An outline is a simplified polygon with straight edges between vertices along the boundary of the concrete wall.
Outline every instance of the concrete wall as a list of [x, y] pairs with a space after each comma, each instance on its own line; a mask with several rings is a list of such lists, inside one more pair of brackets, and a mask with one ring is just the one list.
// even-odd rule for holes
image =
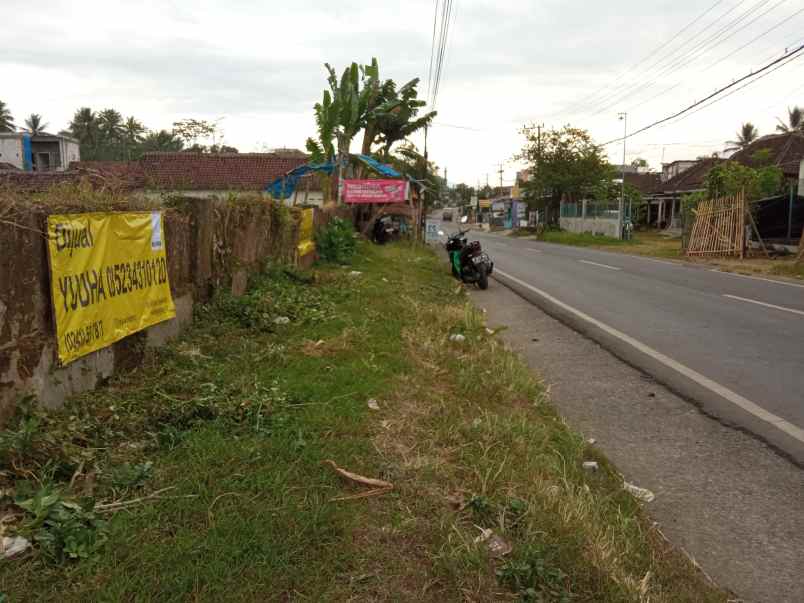
[[580, 233], [591, 233], [597, 235], [603, 235], [616, 238], [620, 238], [620, 234], [618, 231], [618, 221], [613, 219], [589, 218], [570, 218], [560, 217], [560, 228], [569, 232]]
[[[293, 262], [296, 258], [299, 211], [279, 207], [267, 201], [251, 200], [242, 204], [215, 200], [188, 199], [174, 208], [165, 210], [165, 234], [170, 284], [178, 316], [62, 367], [57, 364], [55, 332], [52, 318], [46, 243], [43, 235], [48, 209], [41, 207], [19, 210], [4, 219], [15, 224], [0, 223], [0, 426], [10, 415], [20, 395], [33, 394], [45, 407], [58, 407], [72, 394], [92, 389], [119, 369], [136, 366], [148, 345], [160, 345], [180, 332], [192, 319], [194, 302], [207, 300], [216, 288], [230, 288], [235, 295], [245, 292], [249, 274], [259, 269], [266, 257]], [[315, 220], [319, 225], [327, 220], [326, 211]]]
[[24, 160], [23, 155], [22, 142], [20, 137], [0, 137], [0, 162], [11, 164], [21, 170], [24, 168]]

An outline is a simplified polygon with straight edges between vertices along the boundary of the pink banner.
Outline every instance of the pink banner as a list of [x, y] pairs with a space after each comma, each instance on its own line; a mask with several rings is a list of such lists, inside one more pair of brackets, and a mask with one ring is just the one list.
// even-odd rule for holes
[[343, 180], [342, 199], [347, 203], [360, 204], [383, 203], [393, 203], [405, 201], [408, 195], [408, 182], [403, 180], [383, 179], [368, 179], [364, 180]]

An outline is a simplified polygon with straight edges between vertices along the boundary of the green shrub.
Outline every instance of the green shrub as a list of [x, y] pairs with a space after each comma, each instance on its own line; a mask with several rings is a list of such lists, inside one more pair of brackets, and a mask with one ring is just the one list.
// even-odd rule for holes
[[335, 218], [327, 225], [316, 233], [316, 245], [319, 256], [322, 260], [335, 263], [348, 263], [354, 254], [356, 247], [356, 243], [354, 235], [354, 229], [350, 223], [340, 218]]

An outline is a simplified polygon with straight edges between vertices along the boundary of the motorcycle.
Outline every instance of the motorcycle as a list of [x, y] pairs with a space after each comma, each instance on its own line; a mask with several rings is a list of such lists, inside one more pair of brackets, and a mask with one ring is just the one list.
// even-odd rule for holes
[[[482, 290], [486, 290], [488, 286], [488, 276], [492, 274], [494, 265], [491, 259], [482, 249], [479, 241], [468, 242], [465, 235], [469, 232], [469, 228], [457, 232], [449, 236], [445, 245], [449, 259], [453, 276], [465, 283], [476, 284]], [[463, 217], [460, 222], [466, 223], [467, 219]], [[439, 235], [444, 235], [443, 231], [439, 231]]]

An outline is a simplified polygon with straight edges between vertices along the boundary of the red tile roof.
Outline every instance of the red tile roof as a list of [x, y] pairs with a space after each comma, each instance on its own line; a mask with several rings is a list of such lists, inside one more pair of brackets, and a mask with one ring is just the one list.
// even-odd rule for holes
[[307, 155], [288, 155], [273, 153], [233, 154], [205, 154], [180, 152], [178, 153], [147, 153], [140, 162], [145, 179], [145, 186], [149, 188], [181, 190], [242, 190], [261, 191], [276, 178], [308, 161]]
[[711, 169], [721, 160], [717, 158], [707, 158], [700, 160], [694, 165], [661, 184], [661, 191], [665, 193], [674, 193], [694, 191], [706, 188], [705, 183], [705, 179]]
[[625, 173], [625, 182], [633, 186], [644, 195], [651, 195], [662, 191], [661, 177], [659, 174], [647, 173]]

